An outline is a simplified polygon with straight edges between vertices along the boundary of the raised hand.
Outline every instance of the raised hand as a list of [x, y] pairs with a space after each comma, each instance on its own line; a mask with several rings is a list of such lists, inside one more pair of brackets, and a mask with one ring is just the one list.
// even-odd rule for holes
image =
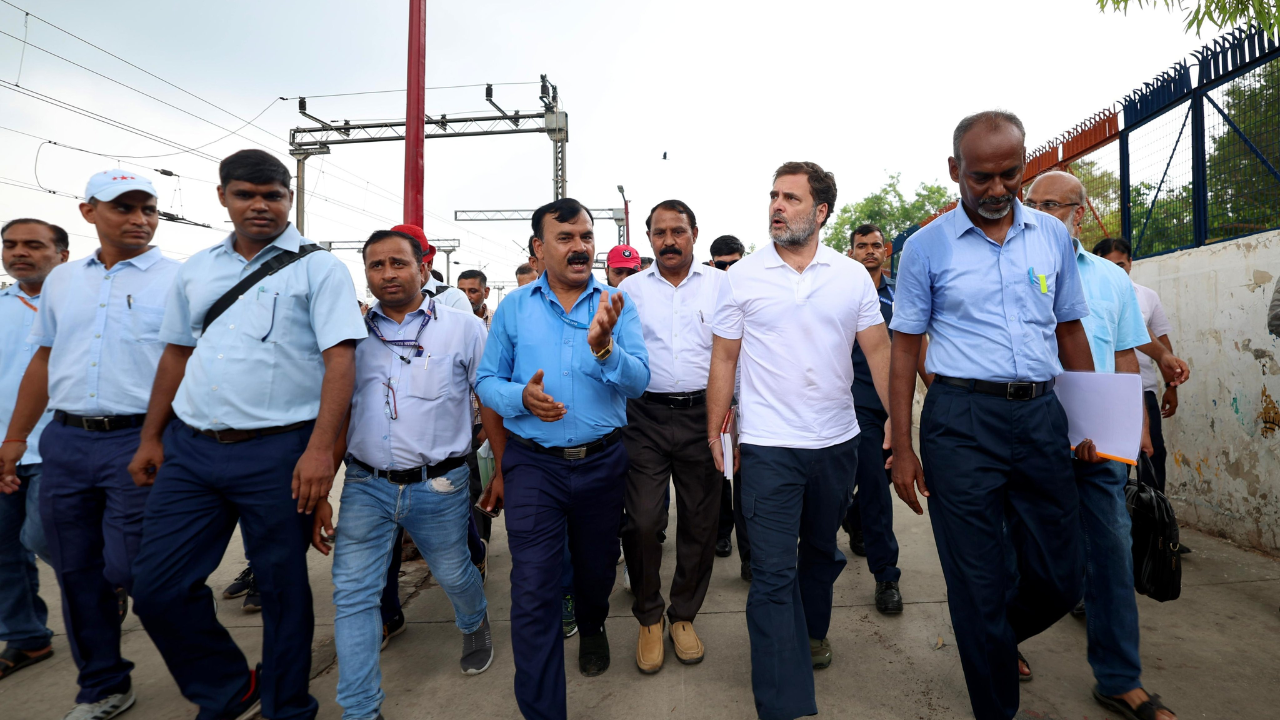
[[523, 405], [535, 416], [545, 422], [555, 422], [560, 420], [567, 414], [563, 404], [557, 402], [544, 391], [543, 381], [544, 371], [540, 368], [529, 380], [522, 394]]
[[609, 291], [602, 291], [599, 304], [588, 332], [588, 342], [593, 352], [598, 353], [608, 347], [612, 339], [612, 331], [624, 306], [624, 296], [620, 293], [615, 293], [611, 299]]

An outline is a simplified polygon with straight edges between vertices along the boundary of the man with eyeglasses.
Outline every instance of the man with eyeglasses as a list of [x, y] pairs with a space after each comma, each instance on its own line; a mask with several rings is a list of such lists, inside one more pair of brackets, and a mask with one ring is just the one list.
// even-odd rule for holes
[[[866, 557], [869, 569], [876, 581], [874, 600], [877, 611], [887, 615], [899, 614], [904, 610], [899, 585], [901, 570], [897, 567], [899, 548], [893, 530], [891, 478], [884, 465], [892, 453], [882, 448], [888, 414], [881, 403], [871, 378], [871, 371], [861, 346], [855, 342], [852, 354], [854, 381], [852, 388], [861, 433], [859, 439], [858, 467], [852, 504], [844, 518], [843, 526], [850, 538], [850, 548], [854, 554]], [[884, 267], [893, 249], [878, 225], [867, 223], [857, 226], [851, 233], [848, 255], [866, 268], [878, 295], [880, 312], [887, 326], [893, 320], [894, 280], [884, 274]], [[927, 385], [933, 380], [921, 366], [918, 372]], [[927, 341], [922, 341], [922, 356], [927, 354]]]
[[[677, 660], [686, 665], [703, 661], [704, 647], [692, 624], [704, 601], [712, 572], [723, 474], [716, 469], [703, 432], [706, 426], [706, 389], [712, 342], [710, 321], [725, 273], [693, 262], [698, 230], [695, 213], [681, 200], [666, 200], [656, 205], [645, 220], [647, 234], [658, 261], [651, 268], [626, 279], [619, 287], [638, 310], [650, 363], [650, 382], [642, 397], [628, 401], [624, 437], [630, 462], [622, 537], [634, 599], [632, 611], [640, 624], [635, 660], [641, 672], [651, 674], [660, 671], [665, 657], [663, 631], [667, 619]], [[677, 517], [676, 566], [665, 617], [659, 572], [663, 552], [658, 536], [668, 525], [667, 501], [670, 484], [675, 483]]]
[[[345, 439], [335, 451], [346, 458], [346, 476], [340, 504], [341, 516], [335, 543], [333, 569], [336, 645], [339, 664], [337, 699], [348, 719], [378, 718], [385, 696], [379, 685], [380, 599], [389, 561], [387, 550], [399, 526], [409, 532], [453, 606], [455, 623], [464, 636], [460, 666], [464, 675], [477, 675], [488, 668], [494, 655], [481, 574], [471, 562], [467, 542], [470, 503], [468, 455], [471, 451], [471, 394], [486, 340], [483, 320], [428, 298], [418, 291], [426, 274], [421, 246], [409, 235], [394, 231], [373, 232], [362, 249], [367, 284], [377, 301], [364, 318], [369, 333], [356, 347], [356, 382]], [[334, 535], [331, 505], [322, 499], [315, 512], [312, 543], [321, 553], [330, 554], [325, 535]], [[494, 412], [482, 408], [482, 420], [495, 438], [495, 457], [502, 458], [501, 421]]]
[[610, 292], [591, 272], [595, 251], [593, 219], [582, 203], [566, 197], [538, 208], [532, 216], [533, 247], [545, 271], [538, 281], [513, 291], [496, 310], [476, 385], [482, 403], [502, 416], [511, 435], [504, 451], [501, 476], [492, 480], [481, 504], [490, 510], [504, 505], [511, 558], [511, 636], [515, 668], [515, 698], [524, 717], [536, 720], [567, 718], [560, 582], [566, 541], [571, 547], [579, 641], [579, 670], [590, 678], [608, 670], [610, 657], [605, 625], [619, 555], [618, 534], [629, 462], [620, 429], [626, 424], [626, 400], [640, 397], [651, 379], [638, 312], [621, 291]]
[[[1073, 465], [1086, 562], [1084, 605], [1087, 611], [1088, 658], [1098, 685], [1093, 690], [1094, 699], [1106, 708], [1129, 717], [1176, 720], [1175, 715], [1142, 687], [1139, 651], [1139, 614], [1133, 589], [1132, 530], [1126, 503], [1127, 468], [1122, 463], [1099, 456], [1089, 440], [1078, 443]], [[1149, 337], [1131, 281], [1118, 266], [1084, 249], [1079, 239], [1087, 208], [1086, 189], [1081, 181], [1069, 173], [1054, 170], [1037, 177], [1026, 192], [1025, 205], [1048, 213], [1065, 225], [1072, 240], [1077, 264], [1090, 314], [1082, 320], [1092, 355], [1095, 372], [1141, 373], [1134, 348], [1165, 347]], [[1145, 413], [1141, 449], [1149, 455], [1152, 451]], [[1019, 670], [1019, 680], [1032, 676], [1024, 660]], [[1184, 378], [1180, 373], [1173, 383], [1180, 384]]]

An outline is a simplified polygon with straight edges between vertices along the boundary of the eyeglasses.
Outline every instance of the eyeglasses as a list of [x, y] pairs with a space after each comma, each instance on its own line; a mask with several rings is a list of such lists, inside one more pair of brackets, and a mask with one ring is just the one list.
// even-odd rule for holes
[[395, 388], [390, 377], [387, 382], [381, 383], [385, 389], [384, 394], [384, 413], [389, 419], [394, 420], [398, 419], [398, 407]]
[[722, 260], [714, 261], [713, 264], [715, 268], [722, 270], [726, 270], [733, 265], [739, 261], [736, 259], [734, 260], [727, 260], [729, 261]]
[[1022, 201], [1024, 206], [1047, 212], [1052, 212], [1061, 207], [1081, 206], [1081, 203], [1062, 203], [1051, 201], [1038, 202], [1028, 201]]

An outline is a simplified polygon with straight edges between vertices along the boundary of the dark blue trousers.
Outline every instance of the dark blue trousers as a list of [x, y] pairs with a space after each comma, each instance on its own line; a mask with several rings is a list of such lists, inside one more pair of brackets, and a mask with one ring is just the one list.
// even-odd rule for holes
[[197, 720], [213, 720], [246, 694], [251, 672], [244, 655], [215, 616], [214, 598], [206, 580], [222, 560], [237, 520], [262, 598], [264, 634], [260, 685], [263, 715], [274, 720], [314, 719], [319, 705], [308, 693], [314, 616], [306, 563], [313, 516], [297, 512], [297, 501], [291, 498], [292, 472], [311, 435], [312, 423], [296, 431], [223, 445], [174, 420], [164, 434], [165, 456], [146, 508], [143, 545], [135, 562], [135, 610], [186, 698], [201, 707]]
[[515, 698], [524, 717], [530, 720], [562, 720], [567, 718], [561, 584], [565, 544], [569, 544], [572, 561], [576, 616], [581, 635], [591, 636], [603, 633], [619, 554], [618, 536], [629, 459], [623, 442], [617, 442], [602, 452], [581, 460], [569, 461], [533, 451], [514, 441], [507, 444], [503, 460], [505, 518], [512, 561], [511, 582], [511, 638], [515, 667]]
[[139, 444], [139, 429], [93, 432], [51, 422], [40, 437], [43, 472], [38, 499], [51, 563], [62, 591], [63, 613], [71, 650], [79, 671], [77, 703], [93, 703], [131, 688], [130, 673], [134, 665], [120, 656], [120, 610], [115, 588], [133, 588], [131, 566], [143, 535], [143, 514], [150, 489], [136, 487], [126, 469]]
[[825, 639], [830, 625], [834, 583], [847, 563], [835, 537], [851, 500], [858, 457], [858, 437], [823, 449], [792, 449], [743, 444], [741, 448], [742, 510], [751, 540], [752, 581], [747, 602], [747, 623], [751, 645], [752, 684], [758, 716], [763, 720], [785, 720], [817, 713], [809, 639]]
[[883, 450], [884, 432], [884, 421], [872, 414], [859, 409], [857, 415], [860, 428], [856, 490], [845, 520], [845, 526], [862, 530], [869, 570], [877, 582], [898, 582], [902, 574], [897, 565], [899, 557], [899, 546], [893, 531], [893, 494], [891, 490], [889, 471], [883, 468], [891, 452]]
[[[947, 588], [951, 617], [973, 711], [977, 720], [1010, 720], [1018, 710], [1017, 644], [1049, 627], [1069, 611], [1083, 593], [1084, 565], [1077, 490], [1068, 438], [1066, 414], [1053, 393], [1028, 401], [1010, 400], [937, 383], [930, 388], [923, 408], [920, 433], [925, 480], [930, 491], [929, 512]], [[992, 560], [1016, 556], [1016, 579], [1006, 563]]]

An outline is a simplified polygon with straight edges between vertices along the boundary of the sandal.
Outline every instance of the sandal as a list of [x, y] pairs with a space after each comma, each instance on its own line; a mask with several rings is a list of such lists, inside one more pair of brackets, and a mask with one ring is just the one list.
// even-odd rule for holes
[[1029, 682], [1034, 678], [1029, 663], [1019, 650], [1017, 654], [1018, 659], [1028, 670], [1027, 674], [1022, 674], [1020, 668], [1018, 671], [1018, 678], [1020, 682]]
[[51, 647], [48, 652], [38, 655], [31, 655], [24, 651], [13, 647], [7, 647], [0, 655], [0, 679], [7, 677], [21, 669], [45, 660], [54, 655]]
[[1123, 698], [1102, 695], [1096, 687], [1092, 691], [1095, 700], [1104, 707], [1116, 713], [1125, 720], [1157, 720], [1159, 711], [1163, 710], [1171, 714], [1177, 714], [1161, 702], [1159, 695], [1149, 693], [1149, 699], [1141, 704], [1136, 708], [1131, 708]]

